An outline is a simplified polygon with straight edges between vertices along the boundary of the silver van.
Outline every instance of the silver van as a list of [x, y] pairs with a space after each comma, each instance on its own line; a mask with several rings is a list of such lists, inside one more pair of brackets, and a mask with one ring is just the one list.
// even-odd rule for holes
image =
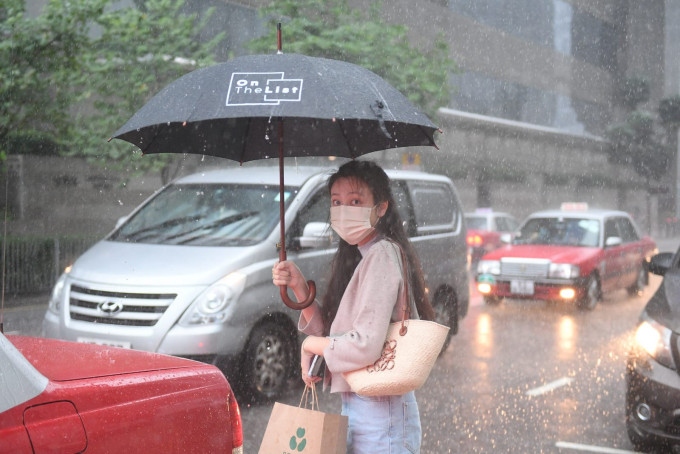
[[[298, 334], [296, 328], [298, 313], [282, 304], [278, 289], [271, 283], [271, 268], [278, 259], [277, 244], [279, 240], [279, 168], [250, 166], [203, 172], [184, 177], [155, 193], [121, 222], [114, 231], [79, 257], [55, 285], [43, 323], [44, 337], [95, 343], [186, 357], [218, 365], [235, 385], [257, 399], [277, 398], [292, 374], [298, 373]], [[408, 232], [423, 264], [429, 294], [439, 321], [457, 331], [458, 320], [466, 315], [470, 299], [466, 257], [466, 235], [461, 205], [453, 184], [444, 176], [408, 171], [389, 171], [394, 193]], [[285, 204], [288, 259], [295, 261], [307, 278], [315, 280], [321, 296], [326, 288], [329, 261], [335, 249], [333, 231], [328, 227], [330, 202], [325, 183], [333, 169], [300, 166], [286, 168]]]

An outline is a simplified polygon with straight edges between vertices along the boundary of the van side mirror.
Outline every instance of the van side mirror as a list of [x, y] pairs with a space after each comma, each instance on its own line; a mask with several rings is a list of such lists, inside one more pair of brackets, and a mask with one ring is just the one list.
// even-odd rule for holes
[[505, 244], [510, 244], [512, 241], [512, 234], [508, 233], [504, 233], [500, 235], [500, 241]]
[[621, 244], [622, 244], [622, 240], [620, 237], [612, 236], [606, 239], [605, 243], [605, 247], [610, 247], [617, 246]]
[[302, 236], [297, 239], [301, 248], [319, 248], [330, 247], [332, 243], [332, 231], [330, 225], [324, 222], [310, 222], [304, 227]]
[[648, 271], [654, 274], [662, 276], [671, 268], [674, 254], [669, 252], [662, 252], [664, 253], [659, 253], [653, 256], [648, 264]]

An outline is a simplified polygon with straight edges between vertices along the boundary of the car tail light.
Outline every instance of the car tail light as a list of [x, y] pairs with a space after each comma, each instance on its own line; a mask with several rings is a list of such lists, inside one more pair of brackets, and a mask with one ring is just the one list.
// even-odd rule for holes
[[239, 406], [232, 391], [229, 395], [229, 405], [231, 417], [232, 448], [232, 454], [243, 454], [243, 434], [242, 421]]
[[467, 238], [467, 244], [471, 246], [479, 246], [483, 244], [483, 239], [480, 235], [474, 234], [476, 235], [468, 235]]

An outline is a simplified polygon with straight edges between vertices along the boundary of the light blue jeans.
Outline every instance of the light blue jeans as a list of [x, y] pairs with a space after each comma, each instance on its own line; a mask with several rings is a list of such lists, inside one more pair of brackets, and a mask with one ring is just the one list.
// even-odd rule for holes
[[419, 412], [414, 392], [410, 392], [401, 396], [382, 396], [368, 397], [345, 391], [342, 395], [342, 414], [348, 417], [347, 454], [411, 454], [420, 452], [421, 438], [421, 426]]

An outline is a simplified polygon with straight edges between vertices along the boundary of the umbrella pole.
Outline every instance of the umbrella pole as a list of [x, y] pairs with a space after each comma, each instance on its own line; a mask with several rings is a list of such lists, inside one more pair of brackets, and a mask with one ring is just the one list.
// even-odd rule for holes
[[[283, 133], [283, 120], [279, 117], [279, 188], [280, 192], [279, 196], [280, 202], [280, 237], [279, 260], [284, 262], [287, 258], [285, 244], [285, 209], [284, 186], [284, 154], [283, 150], [284, 146]], [[292, 309], [301, 310], [311, 305], [316, 295], [316, 290], [314, 281], [310, 280], [307, 282], [309, 289], [309, 293], [307, 299], [301, 302], [295, 302], [288, 296], [287, 289], [285, 285], [280, 286], [280, 292], [282, 300], [286, 306]]]

